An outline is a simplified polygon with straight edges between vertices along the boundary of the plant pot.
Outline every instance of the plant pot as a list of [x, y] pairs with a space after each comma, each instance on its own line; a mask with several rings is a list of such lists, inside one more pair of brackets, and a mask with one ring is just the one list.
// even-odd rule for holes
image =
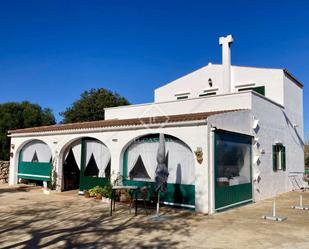
[[96, 195], [96, 199], [99, 200], [103, 199], [102, 198], [102, 194], [98, 193]]
[[89, 191], [84, 191], [84, 197], [86, 198], [90, 198], [90, 194]]

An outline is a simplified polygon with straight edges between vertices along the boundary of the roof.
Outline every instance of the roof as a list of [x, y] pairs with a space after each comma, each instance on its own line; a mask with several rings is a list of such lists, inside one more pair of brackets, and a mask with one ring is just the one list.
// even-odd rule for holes
[[105, 120], [86, 122], [63, 124], [61, 124], [29, 128], [12, 130], [7, 132], [11, 134], [30, 133], [37, 133], [43, 132], [62, 131], [69, 130], [90, 129], [100, 128], [115, 127], [120, 127], [131, 126], [159, 124], [166, 123], [173, 123], [190, 121], [205, 120], [210, 116], [214, 115], [219, 114], [230, 112], [241, 111], [239, 110], [223, 110], [225, 111], [220, 111], [206, 112], [185, 114], [164, 116], [145, 117], [141, 118], [123, 119], [117, 119]]

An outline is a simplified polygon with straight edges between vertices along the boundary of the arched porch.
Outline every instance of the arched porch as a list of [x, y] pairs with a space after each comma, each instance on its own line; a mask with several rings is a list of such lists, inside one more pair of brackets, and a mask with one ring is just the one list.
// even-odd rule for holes
[[[167, 204], [185, 206], [194, 208], [195, 204], [195, 162], [193, 153], [189, 146], [181, 140], [176, 137], [169, 135], [165, 135], [166, 153], [166, 158], [169, 174], [167, 186], [167, 192], [159, 194], [161, 201]], [[125, 148], [123, 156], [123, 166], [122, 170], [123, 178], [123, 184], [128, 185], [147, 186], [149, 192], [149, 196], [153, 197], [155, 194], [155, 172], [157, 165], [156, 157], [159, 143], [159, 134], [149, 134], [137, 138], [131, 141]]]
[[79, 137], [68, 142], [62, 149], [59, 154], [59, 165], [58, 172], [59, 176], [58, 179], [61, 183], [60, 187], [62, 191], [76, 189], [83, 190], [91, 188], [98, 185], [105, 185], [109, 181], [110, 177], [111, 156], [109, 149], [106, 145], [96, 138], [90, 137]]
[[20, 150], [18, 156], [18, 160], [17, 179], [23, 179], [41, 181], [51, 181], [52, 177], [52, 155], [50, 147], [46, 143], [42, 141], [37, 139], [32, 140], [28, 141], [20, 147]]

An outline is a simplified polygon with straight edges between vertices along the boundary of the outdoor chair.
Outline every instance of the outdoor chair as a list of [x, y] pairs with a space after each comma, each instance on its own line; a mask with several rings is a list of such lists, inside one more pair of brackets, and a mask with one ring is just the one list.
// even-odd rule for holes
[[131, 200], [132, 200], [130, 207], [130, 211], [131, 209], [134, 205], [134, 204], [135, 203], [135, 205], [138, 205], [139, 202], [142, 202], [143, 204], [144, 210], [145, 208], [146, 215], [148, 215], [147, 206], [147, 200], [149, 191], [148, 187], [144, 186], [139, 189], [139, 193], [138, 196], [137, 201], [136, 203], [134, 202], [134, 198], [132, 196]]
[[289, 174], [288, 176], [291, 183], [293, 187], [293, 191], [304, 191], [308, 189], [308, 183], [305, 182], [309, 179], [307, 179], [307, 174], [303, 172], [289, 172]]

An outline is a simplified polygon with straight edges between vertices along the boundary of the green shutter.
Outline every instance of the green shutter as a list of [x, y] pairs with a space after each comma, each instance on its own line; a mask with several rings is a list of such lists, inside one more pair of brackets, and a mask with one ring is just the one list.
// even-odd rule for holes
[[265, 96], [265, 86], [260, 86], [262, 87], [257, 87], [253, 88], [253, 92], [254, 91], [264, 96]]
[[282, 170], [285, 171], [286, 171], [286, 157], [285, 148], [283, 145], [281, 148], [281, 154], [282, 152], [281, 156], [281, 160]]
[[276, 151], [277, 153], [276, 147], [278, 146], [274, 145], [272, 147], [273, 161], [273, 171], [276, 172], [277, 170], [277, 159], [278, 161], [277, 157], [277, 155]]
[[244, 88], [238, 89], [239, 92], [244, 91], [246, 91], [251, 90], [256, 92], [264, 96], [265, 96], [265, 86], [262, 86], [258, 87], [254, 87]]

